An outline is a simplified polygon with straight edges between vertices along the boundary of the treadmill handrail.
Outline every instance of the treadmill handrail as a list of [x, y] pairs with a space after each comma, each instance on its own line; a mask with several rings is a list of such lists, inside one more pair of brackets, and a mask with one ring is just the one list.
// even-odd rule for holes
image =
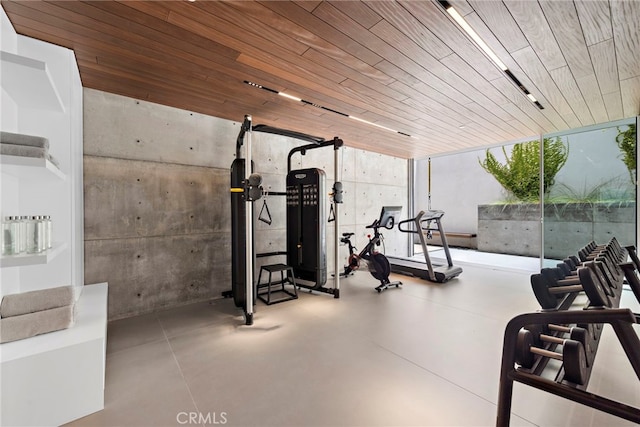
[[[418, 226], [421, 224], [422, 218], [425, 214], [425, 211], [420, 211], [416, 217], [407, 219], [399, 222], [398, 225], [398, 229], [402, 232], [417, 234], [421, 233], [416, 229], [404, 229], [403, 230], [402, 225], [408, 223], [412, 223]], [[421, 225], [420, 228], [422, 228]]]
[[427, 211], [421, 211], [421, 212], [425, 218], [422, 218], [421, 222], [422, 221], [433, 220], [442, 218], [443, 215], [444, 217], [445, 212], [441, 210], [429, 210]]
[[[425, 233], [429, 239], [430, 237], [430, 231], [436, 230], [440, 233], [442, 244], [447, 260], [447, 264], [449, 267], [453, 267], [453, 261], [449, 249], [446, 234], [443, 229], [440, 220], [444, 214], [444, 211], [440, 210], [429, 210], [427, 211], [421, 210], [415, 218], [411, 218], [398, 223], [398, 229], [402, 232], [417, 234], [419, 235], [426, 263], [429, 267], [430, 274], [432, 275], [433, 269], [428, 253], [427, 245], [425, 239]], [[424, 228], [422, 222], [435, 221], [438, 228], [433, 229], [428, 226]], [[407, 223], [412, 223], [415, 225], [410, 229], [403, 229], [402, 225]], [[433, 276], [432, 280], [436, 280]]]

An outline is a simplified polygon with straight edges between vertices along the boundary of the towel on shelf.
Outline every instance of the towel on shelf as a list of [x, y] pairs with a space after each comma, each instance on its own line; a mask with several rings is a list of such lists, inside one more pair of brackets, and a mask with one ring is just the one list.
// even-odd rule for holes
[[47, 138], [42, 137], [23, 134], [19, 134], [2, 131], [0, 133], [0, 143], [6, 144], [26, 146], [31, 146], [46, 149], [44, 150], [49, 150], [49, 142]]
[[75, 301], [73, 286], [62, 286], [60, 287], [44, 289], [15, 294], [5, 295], [0, 304], [0, 318], [7, 318], [65, 306], [73, 305]]
[[5, 155], [38, 158], [47, 158], [48, 154], [47, 150], [43, 148], [23, 145], [16, 145], [12, 144], [0, 143], [0, 154]]
[[0, 319], [0, 343], [4, 343], [27, 338], [46, 333], [60, 330], [68, 328], [72, 326], [74, 321], [75, 304], [66, 306]]

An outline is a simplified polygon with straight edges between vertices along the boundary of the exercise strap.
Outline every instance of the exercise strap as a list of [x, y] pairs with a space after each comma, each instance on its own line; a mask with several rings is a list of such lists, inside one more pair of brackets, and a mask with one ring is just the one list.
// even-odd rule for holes
[[333, 203], [331, 203], [330, 208], [330, 210], [328, 220], [329, 223], [335, 221], [335, 212], [333, 207]]
[[[263, 205], [260, 211], [258, 218], [261, 221], [269, 225], [271, 225], [272, 221], [272, 219], [268, 206], [266, 202], [266, 197], [263, 201]], [[263, 213], [265, 213], [266, 217], [263, 216]]]

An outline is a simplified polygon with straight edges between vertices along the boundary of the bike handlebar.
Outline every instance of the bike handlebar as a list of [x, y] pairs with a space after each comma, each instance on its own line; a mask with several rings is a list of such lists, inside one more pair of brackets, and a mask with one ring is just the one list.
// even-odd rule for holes
[[378, 228], [385, 228], [391, 230], [394, 226], [395, 225], [393, 217], [390, 217], [389, 220], [385, 226], [380, 226], [380, 222], [377, 218], [372, 224], [364, 227], [366, 228], [373, 228], [375, 232]]

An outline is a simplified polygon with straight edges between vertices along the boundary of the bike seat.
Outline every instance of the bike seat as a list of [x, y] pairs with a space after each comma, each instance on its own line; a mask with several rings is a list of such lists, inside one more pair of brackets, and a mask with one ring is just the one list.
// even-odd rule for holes
[[342, 236], [345, 237], [349, 237], [355, 234], [356, 233], [342, 233]]

